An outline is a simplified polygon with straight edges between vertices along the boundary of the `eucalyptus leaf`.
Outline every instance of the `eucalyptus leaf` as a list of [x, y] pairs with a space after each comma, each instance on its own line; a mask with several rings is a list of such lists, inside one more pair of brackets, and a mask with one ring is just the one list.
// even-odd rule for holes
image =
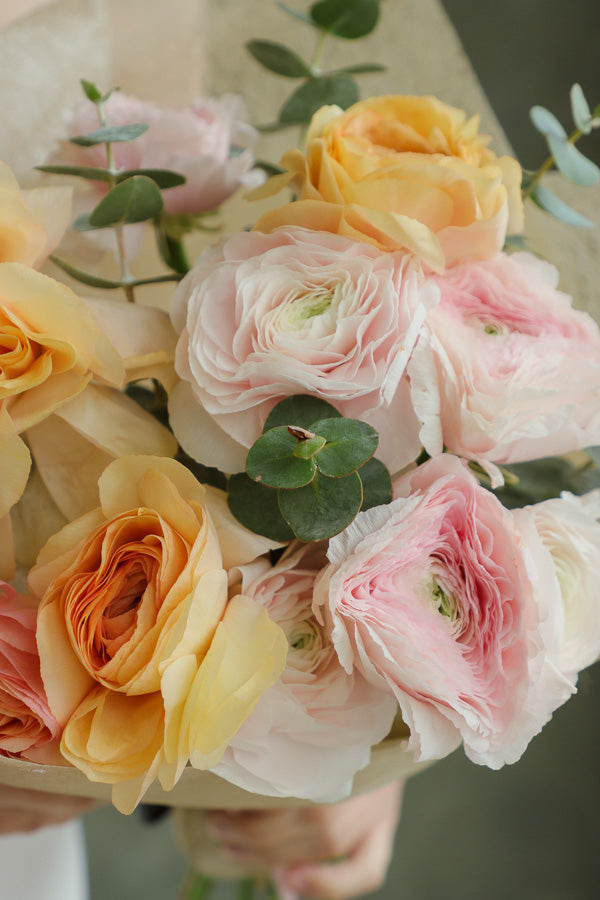
[[51, 255], [50, 260], [65, 272], [78, 281], [89, 286], [105, 289], [118, 289], [123, 287], [122, 282], [102, 278], [86, 272], [63, 259], [57, 256]]
[[291, 395], [278, 403], [271, 411], [263, 427], [263, 433], [277, 426], [286, 425], [294, 425], [310, 430], [310, 425], [317, 420], [333, 418], [342, 416], [332, 405], [318, 397], [310, 395]]
[[305, 13], [296, 10], [289, 6], [283, 2], [278, 2], [277, 5], [285, 12], [291, 16], [301, 21], [314, 27], [314, 23], [310, 16]]
[[390, 473], [384, 464], [379, 460], [372, 457], [357, 471], [361, 479], [363, 490], [363, 498], [361, 510], [365, 510], [374, 507], [390, 503], [392, 500], [392, 485]]
[[103, 227], [109, 227], [107, 226], [95, 226], [90, 223], [88, 214], [80, 214], [73, 222], [71, 226], [73, 230], [79, 233], [88, 231], [97, 230]]
[[598, 470], [577, 467], [564, 457], [551, 457], [518, 464], [511, 464], [507, 469], [516, 477], [516, 483], [499, 489], [494, 492], [507, 508], [515, 508], [536, 503], [559, 496], [561, 492], [565, 490], [576, 494], [580, 494], [600, 485], [600, 480], [596, 480], [600, 474]]
[[312, 458], [303, 459], [293, 454], [299, 441], [290, 434], [287, 426], [283, 425], [271, 429], [261, 436], [249, 450], [246, 461], [246, 472], [251, 479], [273, 488], [297, 488], [307, 484], [315, 477], [316, 465]]
[[99, 167], [73, 166], [63, 165], [43, 165], [35, 167], [38, 171], [53, 174], [79, 177], [90, 180], [110, 182], [113, 176], [106, 169]]
[[376, 430], [365, 422], [344, 418], [333, 418], [314, 423], [310, 430], [327, 440], [325, 447], [316, 455], [316, 463], [320, 472], [330, 477], [338, 478], [349, 474], [359, 468], [374, 454], [378, 444], [378, 435]]
[[596, 446], [594, 447], [590, 447], [586, 448], [586, 452], [595, 465], [600, 469], [600, 446]]
[[530, 195], [531, 199], [541, 208], [553, 216], [566, 224], [577, 227], [594, 228], [594, 223], [570, 207], [554, 194], [542, 185], [538, 184]]
[[528, 240], [524, 235], [518, 234], [508, 234], [505, 239], [503, 250], [506, 251], [524, 251], [531, 252], [532, 248]]
[[144, 176], [136, 175], [122, 182], [112, 189], [100, 202], [89, 215], [89, 222], [92, 226], [101, 227], [128, 224], [144, 221], [153, 218], [160, 213], [163, 207], [163, 199], [159, 189], [153, 180]]
[[578, 148], [567, 140], [555, 138], [549, 134], [546, 139], [558, 169], [566, 178], [575, 184], [582, 186], [590, 186], [597, 183], [600, 178], [600, 170], [596, 164], [581, 153]]
[[131, 124], [116, 126], [104, 126], [94, 131], [81, 135], [70, 138], [70, 142], [79, 146], [89, 147], [104, 143], [109, 143], [130, 142], [148, 130], [148, 125], [141, 123], [133, 123]]
[[362, 483], [357, 471], [343, 478], [329, 478], [317, 472], [312, 482], [297, 490], [278, 490], [279, 507], [283, 516], [299, 539], [303, 541], [324, 540], [342, 531], [354, 519], [362, 504]]
[[186, 180], [185, 176], [175, 171], [164, 169], [140, 169], [136, 170], [128, 170], [118, 173], [116, 176], [117, 183], [124, 181], [137, 175], [146, 177], [154, 181], [160, 189], [167, 189], [185, 184]]
[[294, 451], [294, 455], [305, 460], [311, 458], [325, 446], [326, 442], [325, 438], [315, 434], [314, 436], [305, 440], [298, 441]]
[[249, 53], [266, 69], [282, 76], [292, 78], [306, 78], [311, 77], [311, 70], [307, 65], [294, 51], [279, 43], [262, 40], [252, 40], [245, 43]]
[[577, 128], [585, 134], [591, 133], [592, 127], [591, 121], [592, 114], [582, 89], [577, 82], [571, 87], [570, 94], [570, 100], [571, 110], [574, 122]]
[[102, 100], [102, 94], [94, 83], [88, 80], [84, 79], [80, 79], [80, 83], [83, 90], [88, 100], [92, 102], [96, 103]]
[[540, 106], [535, 106], [530, 109], [530, 120], [536, 129], [545, 136], [552, 136], [558, 139], [567, 138], [566, 132], [559, 120], [548, 110], [544, 107]]
[[341, 38], [350, 39], [356, 39], [368, 35], [375, 27], [379, 17], [379, 0], [320, 0], [311, 6], [310, 15], [314, 23]]
[[312, 117], [322, 106], [331, 105], [336, 105], [344, 109], [357, 102], [359, 95], [358, 88], [353, 78], [345, 73], [336, 75], [326, 75], [309, 79], [301, 84], [288, 99], [280, 111], [279, 116], [279, 122], [287, 124], [302, 124], [310, 121]]
[[273, 540], [284, 542], [291, 541], [295, 535], [282, 516], [278, 504], [278, 491], [252, 481], [245, 473], [239, 473], [229, 477], [228, 488], [228, 506], [232, 513], [240, 523], [255, 533], [263, 535]]

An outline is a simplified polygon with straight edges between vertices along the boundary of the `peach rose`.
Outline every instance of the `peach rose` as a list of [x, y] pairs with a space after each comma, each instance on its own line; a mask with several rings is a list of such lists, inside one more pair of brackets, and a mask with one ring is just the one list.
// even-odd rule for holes
[[31, 266], [39, 266], [58, 243], [69, 223], [72, 188], [53, 187], [21, 191], [15, 177], [8, 166], [0, 161], [0, 262], [18, 262]]
[[218, 533], [210, 513], [212, 497], [184, 466], [168, 458], [130, 456], [117, 459], [104, 471], [99, 484], [101, 507], [67, 525], [47, 542], [29, 576], [30, 587], [40, 599], [37, 634], [42, 674], [52, 712], [64, 727], [61, 749], [64, 756], [92, 780], [113, 783], [113, 803], [123, 811], [132, 809], [156, 775], [167, 790], [175, 783], [188, 760], [197, 768], [209, 768], [218, 762], [226, 745], [265, 689], [277, 679], [284, 666], [287, 644], [283, 632], [256, 603], [242, 596], [228, 603], [227, 577], [221, 548], [236, 563], [248, 562], [256, 551], [256, 536], [247, 545], [246, 530], [230, 521]]
[[13, 588], [4, 582], [0, 582], [0, 756], [19, 758], [42, 763], [59, 763], [58, 739], [60, 735], [60, 726], [49, 709], [40, 673], [40, 666], [35, 636], [36, 622], [36, 610], [29, 598], [19, 596]]
[[291, 181], [298, 194], [298, 200], [266, 214], [257, 221], [256, 230], [269, 231], [283, 223], [336, 232], [371, 243], [384, 250], [403, 249], [415, 254], [436, 271], [465, 258], [486, 258], [501, 250], [508, 229], [516, 232], [522, 229], [521, 168], [514, 158], [496, 156], [486, 145], [489, 139], [478, 134], [478, 117], [467, 119], [464, 112], [429, 96], [382, 96], [359, 102], [344, 112], [336, 106], [323, 107], [313, 118], [308, 134], [306, 156], [296, 149], [285, 154], [282, 163], [288, 172], [275, 178], [265, 189], [268, 194]]

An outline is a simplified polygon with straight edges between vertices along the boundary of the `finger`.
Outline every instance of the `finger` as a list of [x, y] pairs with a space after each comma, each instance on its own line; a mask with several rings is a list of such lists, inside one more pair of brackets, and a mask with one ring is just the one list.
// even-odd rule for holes
[[377, 890], [383, 885], [392, 854], [395, 822], [384, 821], [374, 828], [371, 832], [355, 849], [346, 860], [335, 863], [305, 863], [291, 867], [280, 876], [281, 881], [288, 889], [309, 898], [321, 898], [325, 900], [345, 900]]

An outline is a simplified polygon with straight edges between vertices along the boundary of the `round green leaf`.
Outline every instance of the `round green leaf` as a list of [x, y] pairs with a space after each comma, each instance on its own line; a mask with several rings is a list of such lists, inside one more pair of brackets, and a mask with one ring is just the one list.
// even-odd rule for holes
[[262, 40], [251, 40], [246, 43], [246, 47], [252, 56], [265, 68], [284, 77], [297, 78], [306, 78], [311, 76], [311, 70], [306, 64], [295, 52], [281, 44], [274, 42]]
[[263, 433], [278, 425], [294, 425], [310, 430], [311, 423], [318, 420], [342, 416], [332, 405], [320, 398], [310, 395], [292, 395], [281, 400], [271, 411], [264, 425]]
[[539, 132], [545, 136], [552, 136], [558, 139], [567, 138], [566, 132], [559, 120], [548, 110], [541, 106], [535, 106], [530, 109], [530, 118], [533, 125]]
[[310, 16], [317, 25], [332, 32], [340, 38], [355, 39], [362, 37], [370, 33], [376, 26], [379, 15], [379, 0], [321, 0], [310, 7]]
[[562, 174], [573, 183], [582, 186], [590, 186], [597, 183], [600, 179], [600, 170], [596, 164], [579, 151], [580, 150], [567, 140], [555, 138], [549, 134], [546, 139], [557, 167]]
[[355, 103], [359, 98], [358, 88], [353, 78], [347, 74], [337, 74], [311, 78], [301, 84], [288, 99], [280, 111], [278, 120], [283, 124], [302, 124], [310, 121], [311, 117], [324, 105], [336, 105], [344, 109]]
[[316, 457], [316, 463], [321, 473], [330, 477], [339, 478], [347, 475], [359, 468], [374, 454], [378, 444], [378, 432], [367, 423], [356, 420], [344, 418], [334, 418], [316, 422], [311, 425], [310, 430], [327, 440], [326, 444]]
[[129, 142], [147, 131], [149, 126], [142, 123], [132, 123], [132, 124], [117, 126], [106, 126], [85, 134], [70, 138], [70, 142], [80, 146], [88, 147], [103, 143]]
[[105, 196], [90, 214], [88, 218], [89, 224], [95, 227], [106, 227], [118, 224], [128, 224], [147, 220], [153, 218], [160, 213], [163, 207], [163, 200], [159, 189], [153, 179], [136, 175], [120, 183]]
[[310, 484], [296, 490], [279, 490], [278, 495], [279, 508], [284, 518], [289, 524], [297, 537], [303, 541], [314, 541], [327, 539], [343, 530], [353, 520], [360, 509], [362, 501], [362, 485], [359, 473], [355, 472], [344, 478], [329, 478], [318, 473]]
[[591, 121], [592, 117], [591, 111], [580, 85], [576, 83], [571, 87], [570, 96], [571, 111], [576, 127], [586, 134], [590, 133], [592, 129]]
[[228, 502], [229, 508], [238, 521], [247, 528], [255, 533], [263, 535], [273, 540], [284, 542], [292, 540], [294, 536], [292, 531], [281, 515], [278, 504], [277, 491], [252, 481], [245, 473], [239, 473], [229, 477], [228, 488]]
[[253, 481], [259, 482], [273, 488], [297, 488], [305, 485], [313, 479], [316, 469], [314, 460], [298, 458], [294, 453], [298, 443], [297, 439], [290, 434], [287, 426], [278, 426], [263, 434], [249, 450], [246, 461], [246, 472]]
[[361, 509], [364, 510], [374, 507], [390, 503], [392, 500], [392, 486], [390, 473], [383, 463], [379, 460], [372, 457], [357, 471], [361, 479], [363, 490], [363, 498]]

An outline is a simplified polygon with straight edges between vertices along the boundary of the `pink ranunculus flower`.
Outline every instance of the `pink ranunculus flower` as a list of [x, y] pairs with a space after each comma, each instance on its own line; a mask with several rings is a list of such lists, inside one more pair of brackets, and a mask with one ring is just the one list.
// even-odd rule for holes
[[58, 747], [61, 729], [49, 708], [40, 673], [40, 663], [36, 643], [36, 607], [29, 598], [19, 596], [13, 588], [4, 582], [0, 582], [0, 756], [24, 759], [41, 763], [63, 763]]
[[[571, 307], [571, 298], [557, 289], [558, 274], [555, 268], [529, 254], [518, 253], [456, 266], [435, 279], [441, 291], [441, 303], [429, 314], [426, 326], [430, 346], [423, 340], [410, 370], [414, 406], [424, 424], [421, 438], [431, 455], [440, 451], [443, 443], [452, 453], [469, 458], [502, 464], [555, 455], [600, 443], [600, 331], [590, 316]], [[434, 364], [427, 354], [433, 350]]]
[[446, 454], [421, 466], [398, 482], [394, 502], [361, 513], [344, 532], [330, 540], [328, 555], [330, 562], [315, 584], [315, 604], [329, 628], [340, 660], [349, 673], [357, 668], [374, 683], [385, 685], [396, 697], [411, 734], [409, 745], [419, 759], [442, 758], [462, 742], [469, 759], [494, 768], [516, 761], [553, 712], [572, 693], [572, 685], [549, 665], [527, 560], [510, 514], [492, 493], [483, 488], [460, 460]]
[[543, 603], [559, 608], [559, 617], [552, 616], [554, 651], [553, 659], [559, 670], [575, 684], [579, 672], [600, 658], [600, 495], [600, 488], [580, 497], [565, 492], [560, 496], [513, 512], [517, 529], [533, 558], [539, 578], [543, 581]]
[[437, 288], [431, 283], [425, 285], [420, 266], [401, 253], [384, 253], [369, 245], [332, 234], [291, 227], [268, 233], [240, 233], [205, 251], [196, 266], [179, 287], [172, 304], [172, 318], [179, 335], [175, 364], [182, 381], [172, 392], [170, 405], [171, 425], [183, 448], [195, 459], [231, 472], [242, 470], [248, 449], [259, 436], [266, 417], [277, 401], [294, 394], [315, 394], [332, 403], [343, 415], [367, 421], [380, 432], [378, 455], [393, 471], [412, 461], [419, 454], [418, 422], [412, 410], [405, 369], [428, 309], [437, 302]]
[[[170, 214], [196, 214], [215, 209], [241, 185], [246, 183], [254, 162], [250, 147], [256, 141], [257, 133], [248, 123], [243, 101], [237, 96], [227, 95], [219, 99], [198, 98], [188, 106], [174, 107], [161, 106], [115, 91], [104, 106], [108, 124], [115, 126], [142, 122], [150, 127], [145, 133], [132, 141], [113, 144], [115, 166], [121, 170], [145, 168], [167, 168], [186, 176], [186, 184], [167, 190], [164, 195], [165, 209]], [[86, 166], [107, 166], [105, 145], [82, 148], [64, 141], [51, 161]], [[68, 116], [67, 127], [70, 136], [92, 131], [100, 126], [92, 103], [84, 103]], [[101, 182], [94, 182], [99, 192], [106, 190]], [[231, 156], [233, 149], [242, 151]]]
[[295, 545], [272, 567], [264, 559], [240, 568], [242, 592], [264, 607], [272, 620], [284, 630], [289, 644], [286, 667], [277, 683], [266, 691], [230, 743], [214, 772], [248, 791], [273, 796], [293, 796], [320, 802], [335, 802], [350, 793], [354, 774], [370, 761], [370, 747], [388, 735], [397, 707], [392, 695], [367, 682], [357, 670], [349, 674], [341, 667], [326, 629], [316, 619], [311, 609], [315, 577], [327, 561], [322, 545]]

